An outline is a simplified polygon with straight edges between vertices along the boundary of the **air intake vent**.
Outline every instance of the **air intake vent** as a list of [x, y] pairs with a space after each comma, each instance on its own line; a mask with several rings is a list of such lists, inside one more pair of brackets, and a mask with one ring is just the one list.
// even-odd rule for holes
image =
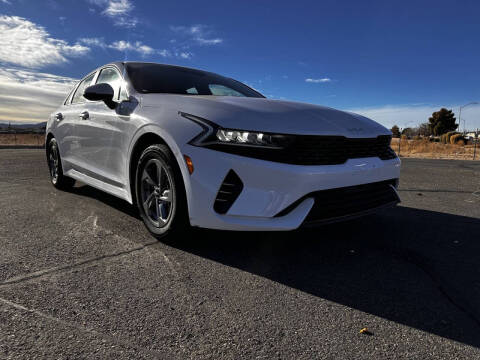
[[306, 198], [313, 198], [315, 202], [310, 212], [305, 220], [306, 225], [310, 222], [326, 222], [345, 217], [353, 216], [363, 213], [388, 205], [392, 205], [400, 202], [398, 195], [394, 189], [398, 179], [393, 179], [385, 181], [360, 185], [330, 189], [309, 193], [286, 208], [276, 215], [277, 217], [285, 215], [294, 209], [301, 202]]
[[217, 213], [221, 214], [225, 214], [229, 209], [237, 198], [241, 192], [243, 188], [243, 184], [241, 180], [236, 173], [232, 170], [230, 170], [224, 180], [220, 187], [215, 200], [214, 205], [214, 209]]

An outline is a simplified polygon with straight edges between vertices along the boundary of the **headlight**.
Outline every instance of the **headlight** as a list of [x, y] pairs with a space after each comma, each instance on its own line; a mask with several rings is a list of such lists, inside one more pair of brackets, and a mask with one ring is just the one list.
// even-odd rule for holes
[[219, 128], [216, 132], [216, 137], [218, 142], [235, 145], [260, 146], [264, 147], [277, 148], [283, 148], [282, 140], [285, 136], [279, 135], [265, 134], [265, 133], [237, 130], [225, 129]]
[[229, 146], [255, 147], [269, 149], [283, 149], [289, 144], [291, 139], [289, 135], [267, 133], [233, 129], [228, 129], [222, 128], [212, 122], [190, 114], [179, 112], [180, 115], [197, 123], [203, 127], [204, 131], [189, 142], [193, 145], [214, 148], [217, 150], [227, 150]]

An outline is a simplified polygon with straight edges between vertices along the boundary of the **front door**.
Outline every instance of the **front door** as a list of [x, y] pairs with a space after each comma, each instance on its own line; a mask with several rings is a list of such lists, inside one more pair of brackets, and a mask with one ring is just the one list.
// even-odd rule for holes
[[68, 98], [66, 102], [56, 114], [56, 130], [57, 136], [60, 140], [59, 146], [65, 172], [72, 168], [75, 168], [81, 164], [81, 159], [80, 144], [76, 130], [78, 123], [80, 120], [79, 115], [82, 110], [78, 110], [85, 107], [86, 100], [83, 96], [84, 89], [89, 86], [94, 78], [95, 73], [92, 73], [83, 79], [77, 87], [72, 96]]
[[101, 70], [97, 78], [96, 83], [108, 83], [114, 90], [114, 100], [117, 106], [113, 109], [109, 108], [103, 101], [86, 102], [86, 108], [82, 111], [86, 111], [85, 116], [78, 124], [76, 132], [78, 136], [86, 169], [89, 176], [95, 177], [102, 181], [118, 187], [123, 187], [126, 183], [126, 146], [128, 143], [127, 134], [129, 133], [130, 121], [130, 117], [121, 112], [122, 90], [123, 81], [117, 69], [111, 67], [107, 67]]

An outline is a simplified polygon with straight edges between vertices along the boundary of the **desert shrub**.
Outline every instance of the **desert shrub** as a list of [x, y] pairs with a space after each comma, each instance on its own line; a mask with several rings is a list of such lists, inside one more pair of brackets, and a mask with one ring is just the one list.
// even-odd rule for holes
[[452, 143], [450, 142], [450, 138], [454, 135], [458, 134], [459, 133], [455, 131], [451, 131], [444, 134], [446, 135], [446, 139], [445, 143], [448, 144]]
[[451, 135], [450, 140], [450, 144], [458, 144], [461, 140], [464, 144], [464, 140], [465, 140], [462, 134], [457, 134], [459, 133]]
[[455, 144], [455, 141], [459, 134], [452, 134], [449, 138], [449, 143], [451, 144]]

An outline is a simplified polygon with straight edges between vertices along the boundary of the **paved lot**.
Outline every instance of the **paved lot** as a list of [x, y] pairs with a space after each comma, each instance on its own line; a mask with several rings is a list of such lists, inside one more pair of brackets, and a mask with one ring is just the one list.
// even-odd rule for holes
[[[156, 242], [147, 232], [131, 207], [119, 200], [80, 184], [71, 193], [57, 191], [49, 183], [42, 150], [0, 150], [0, 358], [77, 358], [122, 359], [141, 358], [194, 359], [211, 358], [364, 359], [425, 358], [468, 359], [480, 358], [480, 162], [404, 159], [400, 191], [403, 202], [399, 207], [368, 218], [306, 231], [283, 233], [238, 233], [199, 231], [183, 241]], [[362, 327], [368, 327], [371, 335], [359, 334]]]

